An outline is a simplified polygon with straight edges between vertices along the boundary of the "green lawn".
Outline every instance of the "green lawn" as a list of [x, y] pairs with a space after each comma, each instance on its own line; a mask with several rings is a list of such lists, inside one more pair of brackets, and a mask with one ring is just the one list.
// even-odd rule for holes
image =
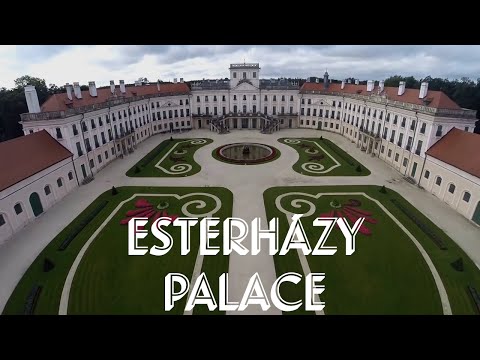
[[294, 171], [309, 176], [365, 176], [370, 175], [370, 171], [350, 155], [329, 140], [321, 138], [281, 138], [277, 140], [282, 143], [290, 146], [296, 150], [299, 155], [299, 159], [293, 166]]
[[[338, 228], [334, 228], [326, 245], [337, 245], [338, 251], [332, 256], [318, 256], [308, 255], [307, 259], [312, 272], [325, 272], [325, 292], [319, 296], [326, 304], [324, 311], [328, 314], [443, 314], [439, 294], [427, 264], [414, 244], [399, 227], [376, 203], [360, 195], [325, 195], [315, 199], [301, 195], [285, 197], [280, 204], [288, 211], [295, 213], [305, 213], [310, 209], [307, 204], [301, 203], [301, 208], [293, 208], [290, 203], [295, 198], [311, 201], [317, 206], [313, 215], [302, 219], [302, 223], [313, 247], [319, 237], [321, 228], [312, 226], [312, 219], [333, 209], [330, 203], [335, 200], [342, 204], [354, 198], [361, 201], [360, 209], [371, 212], [376, 224], [364, 223], [373, 233], [369, 236], [358, 234], [355, 253], [349, 257], [345, 255], [345, 242], [343, 236]], [[324, 186], [322, 187], [279, 187], [267, 189], [264, 194], [267, 218], [280, 217], [280, 239], [284, 239], [288, 226], [286, 217], [275, 205], [275, 200], [279, 195], [290, 192], [301, 192], [311, 194], [334, 192], [362, 192], [380, 201], [383, 206], [407, 228], [427, 252], [441, 277], [447, 292], [453, 314], [475, 314], [476, 310], [467, 288], [468, 284], [480, 289], [480, 272], [475, 265], [461, 249], [445, 233], [398, 194], [388, 188], [386, 194], [381, 193], [378, 186]], [[277, 254], [274, 259], [277, 276], [290, 271], [294, 271], [303, 274], [296, 249], [283, 256]], [[441, 250], [428, 235], [391, 201], [393, 198], [424, 224], [447, 245], [447, 250]], [[282, 296], [291, 301], [303, 298], [303, 283], [297, 285], [287, 284], [282, 287]], [[460, 257], [464, 260], [464, 272], [458, 272], [450, 264]], [[303, 309], [294, 313], [306, 313]]]
[[[68, 310], [68, 314], [164, 314], [164, 278], [167, 273], [178, 272], [190, 277], [192, 273], [198, 250], [198, 224], [192, 228], [191, 252], [186, 256], [180, 256], [179, 241], [174, 242], [173, 247], [167, 255], [156, 257], [148, 254], [143, 256], [128, 256], [127, 247], [127, 225], [120, 225], [119, 221], [125, 217], [126, 211], [134, 209], [136, 198], [125, 203], [98, 235], [87, 250], [77, 270], [72, 285]], [[233, 194], [225, 188], [151, 187], [124, 187], [119, 189], [119, 194], [112, 196], [110, 191], [103, 193], [50, 243], [31, 265], [15, 289], [4, 309], [4, 314], [22, 314], [27, 296], [35, 283], [43, 286], [34, 314], [57, 314], [62, 290], [68, 272], [73, 262], [83, 245], [120, 203], [136, 193], [153, 194], [169, 194], [161, 197], [147, 196], [140, 196], [156, 205], [163, 200], [169, 203], [167, 213], [188, 216], [182, 210], [183, 206], [194, 215], [203, 211], [195, 200], [205, 201], [205, 212], [213, 211], [216, 205], [215, 200], [209, 197], [198, 195], [181, 199], [174, 198], [173, 194], [183, 195], [196, 192], [211, 194], [217, 196], [221, 202], [221, 208], [212, 215], [222, 220], [232, 216]], [[213, 291], [218, 299], [218, 277], [224, 272], [228, 272], [228, 256], [204, 256], [202, 271], [206, 273]], [[108, 204], [77, 236], [65, 251], [57, 251], [58, 247], [71, 229], [84, 219], [97, 204], [107, 199]], [[182, 314], [186, 301], [184, 296], [168, 314]], [[47, 257], [54, 262], [55, 268], [46, 274], [42, 269], [43, 261]], [[150, 246], [154, 243], [162, 245], [150, 234], [140, 242]], [[194, 314], [210, 313], [204, 305], [194, 307]], [[172, 227], [168, 230], [175, 240], [179, 239], [179, 229]], [[221, 246], [222, 233], [220, 225], [220, 234], [217, 239], [211, 240], [212, 244]]]
[[194, 161], [194, 153], [203, 146], [214, 141], [210, 139], [206, 139], [195, 138], [191, 139], [179, 139], [165, 140], [149, 153], [130, 169], [125, 174], [130, 177], [181, 177], [194, 175], [201, 170], [201, 166]]

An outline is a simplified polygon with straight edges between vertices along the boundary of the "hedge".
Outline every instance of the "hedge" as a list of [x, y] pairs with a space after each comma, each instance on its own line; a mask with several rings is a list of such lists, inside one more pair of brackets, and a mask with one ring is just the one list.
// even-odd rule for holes
[[171, 144], [170, 141], [165, 140], [156, 147], [143, 158], [136, 166], [140, 165], [138, 166], [144, 167], [154, 160], [154, 158], [158, 156], [165, 148]]
[[62, 251], [66, 249], [69, 245], [82, 230], [94, 219], [107, 204], [109, 202], [106, 200], [101, 203], [95, 208], [94, 208], [92, 212], [87, 216], [71, 231], [70, 232], [61, 244], [57, 250]]
[[446, 246], [442, 240], [431, 228], [420, 219], [416, 216], [408, 209], [401, 204], [395, 199], [390, 199], [393, 204], [398, 208], [424, 232], [441, 250], [447, 250]]
[[25, 315], [32, 315], [34, 312], [40, 293], [42, 289], [42, 286], [38, 285], [34, 285], [31, 290], [26, 300], [24, 312]]
[[324, 142], [330, 150], [331, 150], [337, 155], [341, 158], [348, 164], [352, 166], [356, 165], [355, 164], [348, 155], [346, 157], [346, 153], [341, 152], [336, 149], [335, 147], [331, 146], [328, 142]]

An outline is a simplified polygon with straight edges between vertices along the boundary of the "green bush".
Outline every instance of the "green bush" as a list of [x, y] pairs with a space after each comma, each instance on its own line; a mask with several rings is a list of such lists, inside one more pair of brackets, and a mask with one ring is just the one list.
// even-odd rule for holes
[[387, 192], [385, 186], [382, 186], [379, 191], [381, 193], [386, 194]]
[[456, 270], [460, 272], [463, 272], [464, 268], [463, 260], [462, 258], [458, 258], [458, 259], [451, 263], [451, 266]]
[[358, 164], [356, 168], [357, 173], [358, 172], [361, 172], [362, 170], [362, 168], [360, 164]]
[[44, 272], [48, 272], [52, 270], [55, 266], [53, 262], [48, 258], [45, 258], [44, 261], [43, 266], [43, 270]]
[[114, 187], [116, 186], [112, 186], [112, 196], [114, 196], [118, 194], [118, 190]]
[[170, 140], [171, 141], [173, 141], [173, 137], [171, 135]]
[[323, 136], [320, 136], [320, 140], [323, 140]]
[[135, 170], [133, 171], [137, 174], [140, 173], [141, 170], [139, 166], [137, 166], [139, 165], [135, 166]]

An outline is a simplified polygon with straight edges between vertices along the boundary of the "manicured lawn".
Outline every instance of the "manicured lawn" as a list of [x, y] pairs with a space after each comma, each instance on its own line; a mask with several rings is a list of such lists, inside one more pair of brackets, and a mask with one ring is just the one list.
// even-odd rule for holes
[[293, 169], [297, 172], [309, 176], [365, 176], [370, 175], [370, 171], [350, 155], [329, 140], [321, 138], [282, 138], [277, 140], [282, 143], [290, 146], [298, 152], [299, 156], [299, 160], [293, 165]]
[[179, 139], [165, 140], [154, 149], [130, 169], [125, 174], [130, 177], [181, 177], [194, 175], [201, 170], [201, 166], [194, 161], [194, 153], [203, 146], [214, 141], [210, 139], [199, 139]]
[[[162, 197], [148, 196], [140, 196], [125, 203], [98, 235], [87, 250], [75, 274], [70, 294], [68, 314], [164, 314], [164, 278], [167, 273], [178, 272], [190, 277], [192, 273], [198, 251], [199, 224], [191, 229], [191, 252], [185, 256], [180, 255], [180, 233], [178, 227], [169, 227], [168, 231], [174, 239], [174, 246], [167, 255], [156, 257], [148, 254], [143, 256], [128, 256], [127, 247], [127, 236], [128, 226], [118, 224], [127, 211], [135, 209], [135, 202], [141, 197], [155, 205], [167, 201], [170, 205], [165, 209], [169, 215], [190, 216], [183, 213], [182, 207], [193, 214], [214, 211], [216, 204], [215, 200], [206, 196], [196, 195], [182, 199], [174, 198], [173, 194], [184, 195], [197, 192], [211, 194], [219, 198], [221, 202], [221, 208], [212, 215], [222, 220], [232, 215], [233, 194], [225, 188], [151, 187], [118, 187], [119, 194], [114, 196], [108, 191], [101, 195], [50, 243], [31, 265], [15, 289], [4, 309], [4, 314], [22, 314], [27, 296], [35, 283], [43, 286], [34, 314], [58, 314], [60, 299], [65, 280], [72, 264], [83, 245], [120, 203], [137, 193], [150, 194], [168, 194]], [[108, 204], [101, 211], [77, 236], [63, 252], [57, 250], [67, 234], [101, 202], [106, 200]], [[217, 279], [224, 272], [228, 272], [228, 256], [204, 256], [202, 269], [209, 279]], [[168, 314], [182, 314], [187, 300], [184, 296]], [[55, 268], [49, 272], [42, 272], [43, 261], [47, 257], [54, 262]], [[150, 233], [141, 243], [150, 246], [154, 244], [161, 245]], [[194, 313], [220, 314], [219, 310], [211, 313], [205, 306], [195, 306]], [[211, 281], [212, 289], [218, 299], [218, 281]], [[222, 231], [220, 226], [220, 236], [210, 242], [221, 246]], [[193, 200], [205, 201], [205, 208], [196, 207], [200, 204]]]
[[[352, 256], [345, 256], [345, 240], [339, 229], [334, 227], [325, 245], [338, 247], [337, 253], [332, 256], [307, 256], [308, 263], [312, 272], [325, 272], [325, 292], [319, 296], [326, 304], [324, 311], [328, 314], [443, 314], [438, 291], [431, 272], [416, 246], [397, 224], [374, 202], [361, 195], [324, 195], [316, 199], [302, 195], [294, 195], [282, 199], [281, 204], [287, 211], [294, 213], [306, 213], [310, 208], [306, 203], [300, 202], [301, 208], [291, 207], [292, 199], [301, 199], [309, 201], [317, 205], [313, 215], [301, 219], [313, 248], [323, 228], [311, 226], [313, 219], [334, 209], [330, 203], [334, 200], [341, 204], [348, 203], [352, 199], [359, 200], [361, 204], [358, 209], [371, 213], [376, 223], [363, 222], [365, 226], [371, 231], [371, 235], [357, 234], [356, 251]], [[275, 205], [275, 199], [282, 194], [292, 192], [300, 192], [310, 194], [342, 192], [362, 192], [380, 201], [383, 206], [411, 232], [428, 254], [441, 277], [447, 292], [453, 314], [475, 314], [476, 310], [467, 289], [468, 284], [480, 289], [480, 272], [464, 252], [445, 233], [398, 194], [389, 188], [385, 194], [379, 192], [379, 186], [325, 186], [321, 187], [277, 187], [266, 190], [264, 196], [267, 218], [280, 217], [280, 239], [284, 239], [288, 226], [287, 218]], [[296, 249], [283, 256], [277, 254], [274, 259], [277, 276], [292, 271], [303, 273]], [[303, 290], [303, 283], [297, 285], [283, 284], [282, 293], [286, 300], [292, 301], [302, 298]], [[463, 259], [464, 271], [460, 272], [454, 269], [450, 264], [460, 257]], [[432, 233], [446, 245], [447, 249], [443, 251], [431, 238]], [[411, 219], [412, 213], [424, 225], [424, 231]], [[408, 211], [409, 217], [390, 200], [393, 199]], [[430, 237], [425, 231], [426, 227], [431, 232]], [[300, 310], [295, 313], [306, 313]]]

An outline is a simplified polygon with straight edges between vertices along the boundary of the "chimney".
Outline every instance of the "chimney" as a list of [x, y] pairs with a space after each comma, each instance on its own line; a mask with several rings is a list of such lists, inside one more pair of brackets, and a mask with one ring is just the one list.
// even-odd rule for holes
[[126, 92], [125, 84], [124, 80], [120, 80], [119, 83], [120, 81], [120, 90], [122, 94], [125, 94]]
[[157, 88], [159, 92], [160, 90], [160, 81], [157, 81]]
[[180, 78], [180, 83], [184, 83], [184, 79], [182, 78]]
[[342, 80], [341, 87], [342, 91], [344, 89], [345, 85], [345, 80]]
[[89, 84], [89, 90], [90, 96], [95, 97], [97, 97], [97, 91], [96, 86], [94, 81], [90, 81]]
[[74, 93], [77, 99], [82, 99], [82, 95], [81, 90], [79, 83], [80, 82], [75, 82], [73, 83]]
[[324, 74], [324, 89], [327, 89], [329, 85], [329, 75], [326, 69], [326, 72]]
[[28, 85], [24, 87], [25, 95], [29, 113], [39, 113], [41, 112], [37, 93], [35, 87], [36, 86]]
[[72, 97], [72, 86], [68, 83], [67, 82], [65, 86], [68, 99], [70, 100], [74, 99]]
[[422, 99], [426, 97], [427, 96], [428, 88], [428, 82], [422, 82], [421, 85], [419, 94], [419, 98]]
[[384, 80], [381, 80], [379, 83], [379, 88], [381, 93], [384, 89]]
[[177, 78], [174, 78], [174, 84], [178, 83], [177, 82]]
[[367, 83], [367, 92], [369, 92], [373, 91], [374, 87], [374, 81], [372, 80], [368, 80]]
[[404, 81], [400, 81], [398, 91], [398, 95], [400, 96], [404, 94], [405, 90], [405, 83]]
[[110, 85], [111, 93], [114, 94], [115, 94], [115, 87], [114, 80], [110, 80]]
[[359, 85], [359, 79], [355, 79], [355, 85]]

